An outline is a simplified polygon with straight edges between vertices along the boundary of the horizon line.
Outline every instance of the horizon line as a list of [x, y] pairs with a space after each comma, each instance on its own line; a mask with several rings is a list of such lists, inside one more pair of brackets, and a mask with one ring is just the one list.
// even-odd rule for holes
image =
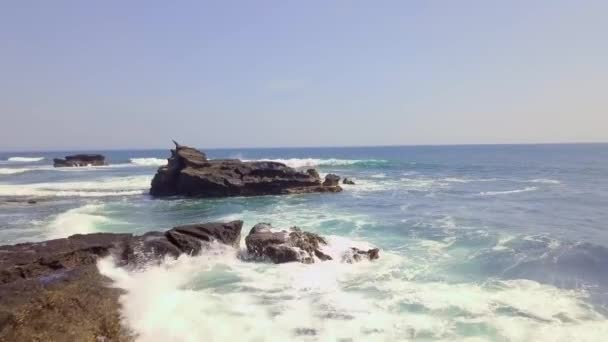
[[[307, 146], [278, 146], [232, 147], [224, 147], [202, 148], [197, 146], [193, 146], [200, 150], [234, 150], [239, 149], [243, 150], [250, 149], [303, 149], [307, 148], [312, 149], [337, 148], [372, 148], [395, 147], [455, 147], [478, 146], [531, 146], [554, 145], [599, 145], [608, 144], [608, 141], [598, 141], [596, 142], [550, 142], [528, 143], [471, 143], [449, 144], [398, 144], [376, 145], [329, 145]], [[136, 147], [127, 147], [123, 148], [100, 148], [78, 149], [54, 149], [44, 150], [40, 149], [16, 150], [0, 150], [0, 153], [23, 153], [46, 152], [74, 152], [97, 151], [123, 151], [127, 150], [134, 151], [144, 151], [155, 150], [172, 149], [165, 147], [146, 148]], [[191, 145], [184, 144], [186, 147]]]

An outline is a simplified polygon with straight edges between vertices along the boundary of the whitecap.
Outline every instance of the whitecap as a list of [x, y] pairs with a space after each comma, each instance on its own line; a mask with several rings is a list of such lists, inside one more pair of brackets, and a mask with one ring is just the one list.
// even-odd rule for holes
[[7, 175], [23, 173], [29, 171], [33, 169], [25, 168], [0, 168], [0, 175]]
[[479, 195], [484, 196], [491, 196], [502, 195], [520, 193], [534, 191], [538, 190], [538, 188], [536, 187], [525, 187], [527, 188], [520, 189], [501, 191], [493, 191], [483, 192], [479, 193]]
[[382, 173], [377, 173], [379, 174], [375, 174], [370, 176], [371, 178], [375, 178], [379, 179], [386, 178], [386, 174]]
[[384, 160], [371, 159], [363, 160], [337, 159], [333, 158], [327, 159], [305, 158], [292, 158], [288, 159], [268, 159], [246, 160], [242, 161], [268, 161], [281, 163], [294, 168], [300, 168], [322, 166], [345, 166], [361, 164], [378, 163], [385, 163], [388, 161]]
[[550, 184], [561, 184], [561, 182], [557, 180], [549, 179], [534, 179], [529, 181], [532, 183]]
[[135, 165], [140, 166], [162, 166], [167, 164], [167, 159], [155, 158], [130, 158], [130, 162]]
[[50, 224], [49, 222], [47, 235], [49, 239], [64, 238], [76, 234], [86, 234], [96, 232], [99, 224], [107, 223], [111, 220], [100, 214], [105, 206], [102, 204], [88, 204], [81, 207], [71, 209], [54, 217]]
[[14, 156], [16, 157], [11, 157], [7, 159], [7, 161], [12, 162], [36, 162], [41, 161], [45, 159], [44, 157], [24, 157]]
[[100, 179], [96, 181], [67, 182], [45, 183], [19, 184], [0, 184], [0, 196], [21, 197], [45, 197], [49, 196], [64, 197], [92, 197], [123, 196], [140, 195], [146, 192], [150, 186], [151, 176], [130, 176], [128, 177], [119, 177]]

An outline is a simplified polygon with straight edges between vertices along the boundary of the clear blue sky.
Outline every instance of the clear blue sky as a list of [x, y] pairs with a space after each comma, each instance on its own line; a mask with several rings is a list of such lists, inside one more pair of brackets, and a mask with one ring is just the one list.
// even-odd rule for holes
[[86, 1], [19, 1], [4, 1], [0, 6], [0, 150], [168, 147], [171, 138], [199, 147], [309, 146], [350, 145], [500, 143], [608, 141], [608, 1], [486, 1]]

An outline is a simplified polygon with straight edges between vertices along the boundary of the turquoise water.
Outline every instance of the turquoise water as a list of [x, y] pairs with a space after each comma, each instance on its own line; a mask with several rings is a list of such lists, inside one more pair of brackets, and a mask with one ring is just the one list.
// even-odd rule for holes
[[[151, 230], [164, 230], [179, 224], [234, 219], [245, 220], [244, 233], [257, 222], [270, 222], [277, 228], [296, 226], [329, 236], [328, 252], [336, 256], [335, 261], [310, 265], [274, 265], [247, 263], [234, 256], [236, 251], [220, 247], [203, 256], [182, 258], [132, 274], [114, 267], [109, 259], [100, 264], [100, 269], [128, 292], [123, 298], [124, 322], [144, 341], [221, 341], [237, 339], [247, 341], [393, 341], [398, 340], [603, 341], [608, 334], [608, 144], [546, 145], [207, 150], [209, 158], [236, 157], [249, 160], [281, 160], [294, 167], [317, 167], [322, 174], [331, 172], [356, 179], [356, 185], [344, 187], [343, 193], [218, 199], [152, 199], [147, 195], [150, 179], [169, 151], [104, 151], [112, 166], [78, 169], [53, 169], [51, 159], [68, 153], [0, 153], [0, 244], [40, 240], [98, 231], [142, 233]], [[379, 246], [382, 258], [375, 263], [341, 264], [339, 255], [350, 246]], [[35, 205], [6, 201], [25, 197], [40, 199]]]

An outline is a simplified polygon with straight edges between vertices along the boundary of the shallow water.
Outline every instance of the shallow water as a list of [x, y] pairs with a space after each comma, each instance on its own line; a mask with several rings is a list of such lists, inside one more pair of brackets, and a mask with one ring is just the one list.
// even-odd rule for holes
[[[0, 244], [48, 239], [98, 231], [142, 233], [151, 230], [164, 230], [179, 224], [234, 219], [245, 220], [244, 233], [257, 222], [270, 222], [276, 227], [298, 226], [331, 237], [327, 252], [336, 256], [335, 261], [305, 265], [296, 264], [276, 265], [243, 262], [236, 257], [237, 251], [223, 247], [198, 257], [185, 256], [132, 274], [114, 267], [109, 259], [100, 263], [100, 269], [128, 293], [122, 298], [125, 323], [139, 334], [141, 341], [223, 341], [237, 339], [247, 341], [393, 341], [398, 340], [603, 341], [608, 334], [608, 145], [550, 145], [213, 150], [207, 151], [210, 158], [236, 157], [248, 160], [280, 160], [295, 167], [318, 167], [322, 174], [333, 172], [355, 179], [357, 185], [347, 185], [342, 193], [247, 198], [154, 200], [146, 194], [155, 169], [165, 161], [168, 151], [99, 151], [109, 157], [112, 166], [75, 169], [53, 169], [50, 160], [67, 153], [0, 153]], [[353, 245], [381, 247], [381, 259], [373, 263], [348, 264], [340, 262], [340, 254]], [[7, 201], [23, 197], [40, 199], [35, 205]]]

